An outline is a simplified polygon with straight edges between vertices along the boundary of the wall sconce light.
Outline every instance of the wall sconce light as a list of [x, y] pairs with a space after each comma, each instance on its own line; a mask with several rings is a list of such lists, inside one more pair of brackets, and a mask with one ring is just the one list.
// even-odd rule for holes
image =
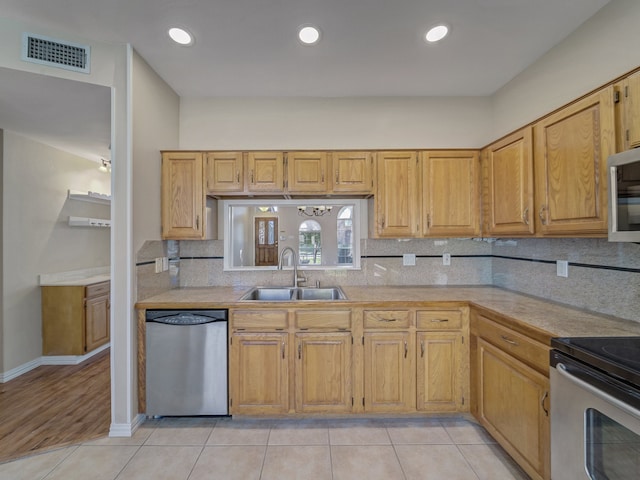
[[331, 206], [298, 206], [298, 215], [303, 216], [307, 216], [311, 217], [318, 216], [323, 216], [326, 214], [330, 214], [333, 207]]
[[98, 170], [104, 173], [108, 173], [111, 172], [111, 160], [101, 159], [102, 164], [101, 165]]

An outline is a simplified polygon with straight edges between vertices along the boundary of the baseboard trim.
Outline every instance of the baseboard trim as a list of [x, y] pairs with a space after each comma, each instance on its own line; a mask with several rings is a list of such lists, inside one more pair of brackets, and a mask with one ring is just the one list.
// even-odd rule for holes
[[0, 383], [5, 383], [18, 377], [42, 365], [42, 357], [40, 357], [10, 370], [6, 372], [0, 373]]
[[137, 414], [131, 423], [122, 423], [124, 424], [113, 423], [111, 424], [109, 433], [109, 437], [131, 437], [137, 429], [141, 426], [145, 419], [145, 414]]
[[110, 343], [108, 343], [82, 356], [42, 356], [24, 364], [14, 368], [6, 372], [0, 373], [0, 383], [5, 383], [18, 377], [42, 365], [75, 365], [79, 364], [110, 347]]
[[84, 355], [75, 356], [73, 355], [49, 356], [45, 356], [41, 357], [42, 365], [76, 365], [81, 363], [110, 347], [110, 343], [108, 343]]

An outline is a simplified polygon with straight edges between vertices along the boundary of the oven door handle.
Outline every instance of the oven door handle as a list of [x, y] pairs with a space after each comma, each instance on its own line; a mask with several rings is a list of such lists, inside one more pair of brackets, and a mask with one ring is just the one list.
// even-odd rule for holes
[[582, 380], [571, 374], [563, 363], [557, 363], [556, 369], [559, 374], [570, 381], [605, 401], [619, 408], [625, 412], [636, 417], [640, 418], [640, 411], [634, 408], [601, 390]]

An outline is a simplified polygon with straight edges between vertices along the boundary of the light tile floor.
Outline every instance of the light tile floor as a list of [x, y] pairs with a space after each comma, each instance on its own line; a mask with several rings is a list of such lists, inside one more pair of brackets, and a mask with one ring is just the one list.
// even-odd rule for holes
[[217, 418], [165, 418], [147, 420], [131, 438], [106, 438], [0, 464], [0, 480], [84, 479], [101, 480], [216, 480], [286, 479], [321, 480], [365, 479], [370, 480], [525, 480], [529, 478], [479, 425], [464, 418], [344, 419], [290, 419], [268, 420]]

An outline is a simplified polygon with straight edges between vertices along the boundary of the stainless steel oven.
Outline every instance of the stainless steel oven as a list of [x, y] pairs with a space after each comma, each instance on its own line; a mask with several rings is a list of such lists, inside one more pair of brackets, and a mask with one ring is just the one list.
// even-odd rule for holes
[[607, 338], [568, 338], [552, 340], [550, 379], [551, 411], [551, 475], [553, 480], [623, 480], [640, 478], [640, 337], [611, 337]]

